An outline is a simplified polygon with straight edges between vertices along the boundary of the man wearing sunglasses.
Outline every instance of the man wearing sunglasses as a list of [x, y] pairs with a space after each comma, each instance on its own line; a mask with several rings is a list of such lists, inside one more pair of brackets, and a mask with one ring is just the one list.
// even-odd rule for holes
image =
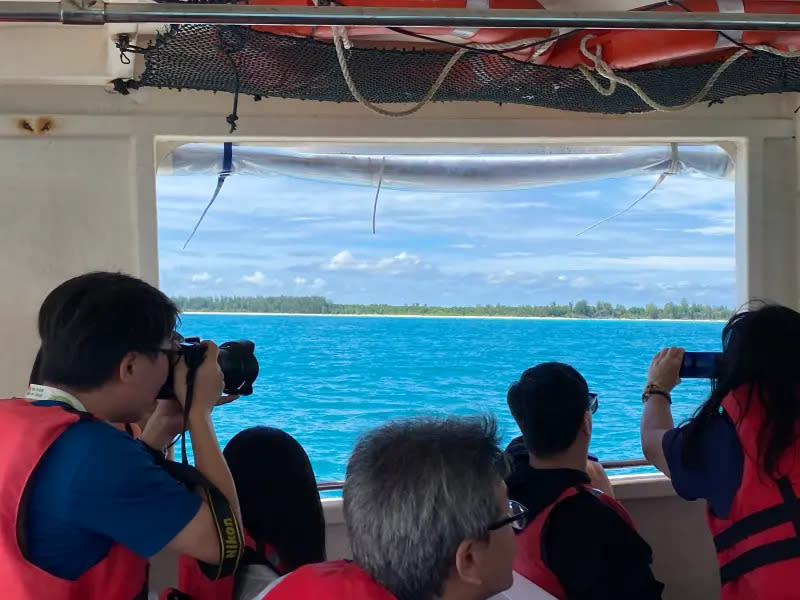
[[507, 480], [509, 496], [527, 506], [530, 513], [529, 522], [517, 539], [515, 570], [561, 600], [648, 600], [660, 598], [663, 585], [654, 578], [651, 568], [652, 554], [650, 547], [638, 533], [625, 509], [609, 494], [597, 489], [595, 481], [608, 482], [600, 467], [587, 459], [592, 430], [592, 416], [598, 406], [598, 396], [590, 392], [584, 378], [571, 366], [560, 363], [544, 363], [527, 370], [509, 389], [507, 399], [510, 410], [523, 435], [523, 444], [513, 442], [509, 450], [514, 454], [514, 471]]

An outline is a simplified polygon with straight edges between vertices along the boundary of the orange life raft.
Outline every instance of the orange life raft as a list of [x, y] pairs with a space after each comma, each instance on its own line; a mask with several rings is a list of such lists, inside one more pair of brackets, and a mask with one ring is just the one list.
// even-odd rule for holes
[[[547, 39], [559, 33], [551, 29], [467, 28], [441, 27], [423, 27], [419, 28], [402, 28], [405, 31], [460, 44], [500, 46], [504, 49], [509, 49], [508, 55], [521, 60], [533, 60], [538, 63], [544, 63], [550, 47], [542, 49], [531, 45], [537, 41]], [[526, 9], [543, 9], [542, 5], [536, 0], [337, 0], [336, 4], [355, 7], [430, 9], [485, 9], [489, 10]], [[396, 43], [400, 40], [412, 39], [386, 27], [364, 26], [345, 27], [348, 38], [367, 48], [371, 42]], [[329, 41], [333, 38], [332, 28], [327, 26], [253, 26], [254, 30], [298, 37], [312, 37], [319, 40]], [[249, 0], [249, 4], [257, 5], [294, 6], [314, 6], [314, 0]], [[436, 49], [453, 50], [452, 46], [443, 45]], [[517, 45], [529, 47], [515, 51]]]
[[[735, 42], [749, 46], [756, 45], [766, 45], [782, 50], [789, 50], [795, 47], [800, 48], [800, 31], [785, 32], [763, 31], [724, 32], [725, 36], [713, 30], [587, 30], [559, 41], [548, 57], [547, 64], [559, 67], [574, 67], [579, 64], [592, 65], [592, 61], [582, 54], [580, 47], [582, 38], [587, 37], [586, 48], [593, 56], [598, 46], [602, 47], [602, 58], [612, 68], [627, 69], [668, 62], [678, 64], [705, 62], [724, 59], [739, 47]], [[682, 7], [674, 4], [657, 7], [653, 11], [674, 12], [678, 11], [732, 13], [775, 14], [800, 14], [800, 3], [795, 0], [772, 1], [754, 0], [686, 0], [681, 3]]]
[[[543, 28], [529, 29], [428, 27], [424, 28], [404, 28], [405, 31], [466, 45], [494, 46], [498, 50], [509, 50], [505, 55], [521, 60], [554, 66], [571, 68], [581, 64], [591, 67], [592, 61], [581, 52], [581, 42], [585, 39], [587, 51], [594, 55], [598, 46], [602, 48], [602, 58], [612, 68], [628, 69], [658, 64], [682, 64], [723, 60], [739, 47], [735, 42], [746, 45], [766, 45], [782, 50], [800, 49], [800, 31], [775, 32], [771, 31], [718, 32], [709, 30], [582, 30], [556, 41], [537, 44], [537, 40], [549, 40], [560, 32]], [[684, 0], [680, 4], [674, 3], [647, 9], [651, 11], [774, 14], [800, 14], [800, 0]], [[336, 0], [336, 4], [359, 7], [453, 9], [545, 9], [537, 0]], [[345, 28], [348, 37], [360, 47], [386, 47], [387, 40], [396, 43], [403, 35], [386, 27], [356, 26]], [[311, 37], [325, 41], [333, 39], [332, 27], [323, 26], [253, 26], [255, 30], [296, 37]], [[249, 0], [249, 4], [314, 6], [314, 0]], [[436, 49], [452, 51], [452, 46], [443, 44]]]

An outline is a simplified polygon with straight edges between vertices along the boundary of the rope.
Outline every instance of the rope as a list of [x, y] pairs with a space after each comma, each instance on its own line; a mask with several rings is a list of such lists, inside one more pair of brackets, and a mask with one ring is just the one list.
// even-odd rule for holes
[[512, 41], [501, 43], [489, 44], [469, 42], [463, 46], [468, 49], [500, 51], [509, 50], [509, 53], [530, 47], [536, 48], [527, 62], [533, 62], [542, 55], [551, 49], [554, 44], [559, 40], [555, 39], [543, 40], [540, 38], [524, 38], [526, 39]]
[[333, 31], [333, 40], [340, 68], [348, 88], [355, 99], [366, 108], [380, 115], [388, 117], [404, 117], [409, 116], [417, 112], [427, 104], [435, 95], [452, 69], [461, 57], [468, 52], [467, 48], [460, 50], [453, 54], [433, 84], [423, 98], [409, 109], [394, 111], [384, 109], [369, 101], [361, 93], [353, 80], [352, 75], [347, 64], [344, 45], [341, 33], [334, 26]]
[[[345, 51], [353, 48], [345, 26], [333, 26], [332, 29], [334, 45], [341, 72], [348, 88], [355, 100], [368, 109], [380, 115], [390, 117], [404, 117], [409, 116], [417, 112], [427, 104], [435, 95], [452, 69], [458, 61], [468, 50], [464, 49], [459, 50], [451, 57], [434, 83], [425, 95], [417, 104], [406, 110], [394, 111], [384, 109], [369, 101], [361, 94], [354, 81], [347, 62]], [[320, 5], [320, 0], [312, 0], [315, 7]]]
[[[349, 49], [352, 45], [343, 26], [332, 26], [333, 39], [339, 65], [348, 88], [355, 99], [366, 108], [382, 116], [391, 117], [407, 117], [417, 112], [431, 101], [453, 68], [463, 55], [472, 50], [496, 50], [501, 51], [506, 49], [517, 48], [521, 45], [539, 40], [539, 38], [532, 38], [497, 44], [471, 44], [466, 45], [453, 54], [423, 98], [409, 109], [394, 111], [384, 109], [369, 101], [361, 94], [352, 77], [344, 50]], [[538, 46], [527, 62], [532, 62], [546, 52], [558, 41], [553, 39]], [[313, 0], [316, 6], [319, 0]]]
[[373, 211], [372, 216], [372, 230], [373, 236], [376, 232], [376, 217], [378, 201], [382, 186], [385, 164], [385, 155], [381, 159], [381, 163], [379, 173], [378, 182], [374, 199]]
[[668, 176], [679, 174], [679, 151], [677, 143], [670, 143], [671, 153], [671, 159], [669, 168], [660, 174], [655, 183], [641, 196], [625, 208], [610, 216], [600, 220], [576, 234], [576, 238], [602, 224], [611, 220], [631, 210], [649, 195], [660, 185], [665, 181]]
[[621, 84], [632, 90], [642, 101], [655, 110], [663, 112], [668, 112], [684, 110], [703, 100], [726, 70], [740, 58], [752, 51], [762, 51], [785, 58], [793, 58], [800, 57], [800, 53], [796, 50], [784, 51], [765, 45], [757, 45], [740, 49], [721, 64], [701, 90], [689, 100], [683, 104], [670, 106], [659, 103], [653, 99], [637, 84], [617, 74], [602, 58], [602, 46], [598, 44], [594, 55], [587, 49], [586, 42], [598, 36], [592, 35], [586, 35], [581, 39], [580, 48], [582, 54], [593, 63], [593, 69], [600, 75], [609, 81], [608, 87], [604, 88], [601, 82], [595, 77], [590, 68], [582, 64], [578, 65], [579, 70], [596, 91], [604, 96], [611, 96], [616, 90], [616, 85]]

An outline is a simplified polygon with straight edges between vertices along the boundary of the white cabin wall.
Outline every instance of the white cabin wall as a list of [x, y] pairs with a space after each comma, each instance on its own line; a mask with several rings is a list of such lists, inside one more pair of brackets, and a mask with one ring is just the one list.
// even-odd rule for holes
[[797, 141], [786, 136], [778, 138], [768, 137], [753, 137], [739, 148], [736, 181], [737, 282], [739, 302], [751, 299], [777, 302], [800, 309], [800, 297], [797, 238], [800, 233], [800, 194], [798, 190], [797, 155]]
[[0, 390], [5, 397], [24, 393], [33, 356], [38, 345], [35, 322], [38, 307], [47, 292], [66, 278], [89, 270], [102, 269], [121, 270], [134, 273], [140, 271], [135, 251], [137, 223], [133, 216], [137, 207], [136, 176], [130, 158], [136, 151], [130, 135], [58, 137], [10, 134], [0, 130], [0, 179], [4, 188], [0, 205], [0, 281], [4, 281], [4, 292], [0, 297], [0, 338], [7, 349], [0, 364]]
[[[0, 174], [4, 192], [0, 200], [0, 274], [5, 285], [0, 303], [0, 338], [7, 350], [0, 366], [0, 394], [6, 396], [23, 392], [37, 343], [35, 315], [45, 294], [64, 278], [92, 269], [122, 269], [156, 283], [158, 275], [155, 185], [156, 137], [191, 139], [227, 138], [226, 115], [231, 111], [231, 95], [147, 90], [123, 98], [94, 87], [0, 85]], [[771, 298], [799, 308], [797, 254], [798, 215], [797, 154], [792, 143], [796, 97], [789, 95], [732, 100], [710, 109], [702, 105], [684, 113], [602, 117], [520, 107], [479, 104], [432, 104], [412, 119], [382, 119], [365, 112], [360, 106], [272, 100], [256, 103], [242, 98], [237, 139], [343, 139], [405, 141], [434, 141], [595, 142], [710, 141], [727, 140], [737, 153], [737, 257], [740, 301], [752, 296]], [[712, 553], [698, 506], [680, 502], [669, 491], [653, 492], [652, 484], [626, 483], [625, 499], [654, 549], [658, 576], [667, 583], [667, 598], [712, 598], [717, 587]], [[347, 549], [338, 502], [327, 503], [330, 556], [341, 556]], [[48, 133], [32, 134], [20, 128], [20, 118], [36, 123], [46, 117], [54, 124]], [[165, 583], [175, 574], [169, 562], [158, 562], [154, 569], [154, 584]], [[647, 517], [660, 510], [658, 520]], [[654, 246], [654, 253], [669, 251]]]

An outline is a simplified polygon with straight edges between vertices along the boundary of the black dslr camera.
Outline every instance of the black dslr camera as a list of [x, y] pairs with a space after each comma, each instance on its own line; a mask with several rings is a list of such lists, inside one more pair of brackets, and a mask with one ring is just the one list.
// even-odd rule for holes
[[[225, 386], [224, 393], [231, 395], [249, 395], [253, 393], [253, 384], [259, 373], [259, 365], [254, 353], [255, 343], [248, 340], [227, 341], [219, 346], [218, 362], [223, 373]], [[204, 360], [205, 348], [200, 344], [201, 340], [198, 336], [181, 339], [176, 354], [183, 357], [187, 365], [191, 377]], [[175, 397], [173, 384], [174, 374], [172, 364], [167, 380], [159, 393], [158, 398], [166, 399]]]

